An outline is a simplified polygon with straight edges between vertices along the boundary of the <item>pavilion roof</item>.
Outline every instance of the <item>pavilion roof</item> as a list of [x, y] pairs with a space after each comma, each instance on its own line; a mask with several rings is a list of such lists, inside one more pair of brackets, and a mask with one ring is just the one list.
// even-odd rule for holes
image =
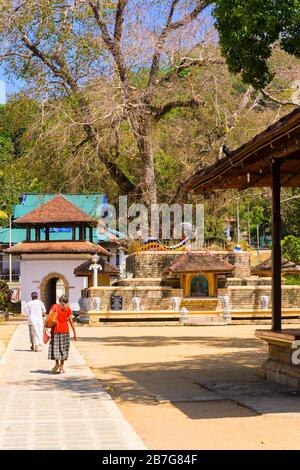
[[221, 259], [217, 256], [209, 253], [198, 253], [188, 252], [183, 255], [175, 260], [167, 267], [162, 272], [166, 274], [178, 273], [199, 272], [207, 272], [222, 273], [231, 272], [235, 269], [233, 265]]
[[[252, 273], [253, 274], [265, 271], [271, 271], [272, 267], [272, 262], [271, 258], [270, 258], [266, 260], [253, 267], [251, 271]], [[281, 262], [281, 271], [296, 272], [298, 271], [300, 275], [300, 269], [298, 269], [296, 263], [289, 261], [282, 257]]]
[[271, 161], [274, 159], [281, 159], [281, 185], [288, 187], [296, 187], [300, 186], [300, 110], [299, 108], [280, 119], [265, 130], [227, 156], [219, 160], [214, 164], [195, 173], [186, 181], [185, 186], [188, 191], [193, 191], [196, 193], [209, 191], [219, 189], [245, 189], [249, 187], [262, 187], [271, 186], [272, 182], [271, 167]]
[[88, 241], [52, 241], [30, 242], [25, 241], [17, 244], [3, 251], [7, 253], [18, 254], [65, 254], [63, 253], [75, 254], [79, 253], [90, 254], [98, 253], [107, 256], [112, 256], [109, 252], [99, 245], [92, 243]]
[[24, 215], [18, 218], [14, 222], [14, 224], [21, 225], [46, 224], [59, 224], [74, 223], [87, 222], [85, 223], [95, 222], [95, 219], [90, 215], [85, 212], [69, 201], [62, 195], [59, 195]]

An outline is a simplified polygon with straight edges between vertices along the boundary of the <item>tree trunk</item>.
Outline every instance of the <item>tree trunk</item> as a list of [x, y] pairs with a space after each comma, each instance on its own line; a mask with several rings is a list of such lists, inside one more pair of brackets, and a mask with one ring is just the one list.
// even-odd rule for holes
[[140, 181], [138, 185], [137, 191], [140, 196], [141, 202], [148, 205], [157, 203], [157, 194], [154, 164], [153, 151], [151, 127], [149, 121], [144, 119], [138, 123], [135, 119], [131, 119], [131, 123], [133, 128], [135, 137], [137, 144], [141, 164], [140, 167]]

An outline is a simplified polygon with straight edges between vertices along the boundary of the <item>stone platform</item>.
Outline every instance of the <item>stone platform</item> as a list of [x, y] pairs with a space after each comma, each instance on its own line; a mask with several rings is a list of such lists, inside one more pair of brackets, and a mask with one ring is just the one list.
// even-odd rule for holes
[[[291, 386], [300, 391], [300, 329], [287, 329], [279, 331], [263, 330], [257, 329], [255, 332], [255, 336], [267, 342], [268, 346], [268, 359], [262, 366], [262, 375], [268, 380], [282, 384]], [[299, 354], [296, 350], [299, 349]]]

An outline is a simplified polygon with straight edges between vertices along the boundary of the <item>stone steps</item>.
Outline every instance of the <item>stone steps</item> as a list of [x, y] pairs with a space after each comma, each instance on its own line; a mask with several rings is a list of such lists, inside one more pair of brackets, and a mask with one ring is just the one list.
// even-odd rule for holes
[[222, 315], [201, 315], [191, 314], [193, 315], [189, 315], [183, 320], [182, 324], [186, 326], [195, 325], [226, 325], [230, 323], [229, 321], [225, 321]]
[[200, 311], [204, 310], [209, 311], [215, 311], [217, 308], [219, 303], [219, 299], [213, 299], [189, 298], [184, 298], [181, 303], [180, 308], [185, 308], [189, 311]]

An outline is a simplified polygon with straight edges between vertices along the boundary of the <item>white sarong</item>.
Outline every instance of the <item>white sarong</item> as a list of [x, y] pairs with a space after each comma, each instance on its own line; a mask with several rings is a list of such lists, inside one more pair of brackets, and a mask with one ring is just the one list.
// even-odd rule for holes
[[44, 344], [43, 341], [43, 323], [39, 322], [40, 323], [36, 323], [32, 324], [33, 342], [34, 346], [41, 346]]

